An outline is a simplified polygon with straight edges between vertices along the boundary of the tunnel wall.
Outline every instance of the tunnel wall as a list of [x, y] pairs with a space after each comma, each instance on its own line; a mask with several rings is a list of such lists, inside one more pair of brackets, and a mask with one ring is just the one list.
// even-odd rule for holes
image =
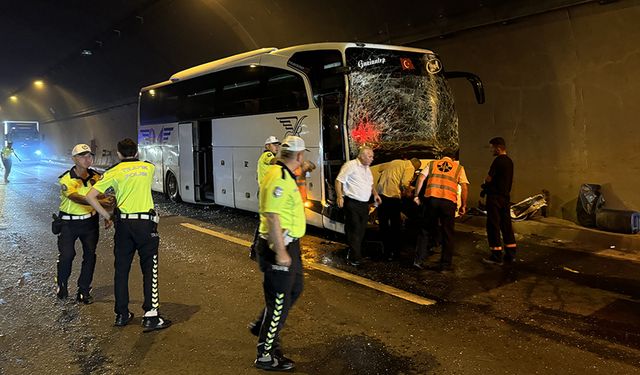
[[414, 45], [431, 48], [439, 53], [447, 70], [466, 70], [477, 74], [484, 80], [487, 102], [483, 105], [475, 104], [470, 86], [466, 82], [453, 82], [460, 119], [461, 158], [471, 182], [469, 203], [474, 206], [478, 198], [479, 186], [486, 175], [492, 159], [487, 141], [496, 136], [504, 137], [515, 166], [515, 175], [512, 200], [517, 201], [546, 189], [551, 192], [551, 214], [574, 220], [578, 189], [581, 183], [602, 183], [608, 207], [640, 210], [640, 142], [637, 110], [640, 99], [640, 47], [640, 6], [628, 3], [601, 5], [593, 3], [524, 19], [508, 24], [485, 27], [443, 39], [422, 41]]

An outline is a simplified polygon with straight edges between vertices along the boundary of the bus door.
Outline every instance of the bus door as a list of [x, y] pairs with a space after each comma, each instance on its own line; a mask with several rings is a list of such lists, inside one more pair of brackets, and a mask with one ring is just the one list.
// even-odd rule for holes
[[194, 203], [196, 202], [196, 197], [195, 193], [196, 189], [194, 179], [195, 175], [194, 168], [194, 150], [194, 122], [179, 123], [179, 158], [178, 162], [179, 168], [179, 190], [182, 201]]
[[213, 203], [214, 198], [213, 185], [213, 167], [212, 144], [212, 125], [210, 120], [206, 121], [199, 121], [195, 124], [193, 134], [194, 156], [194, 186], [195, 200], [198, 202], [209, 202]]
[[335, 180], [341, 167], [345, 162], [346, 158], [344, 140], [344, 131], [345, 127], [343, 123], [344, 115], [344, 96], [340, 93], [333, 94], [325, 95], [320, 98], [320, 105], [322, 129], [323, 159], [323, 169], [325, 200], [327, 204], [323, 208], [323, 224], [325, 228], [331, 229], [337, 231], [342, 231], [344, 220], [344, 216], [341, 210], [336, 205]]

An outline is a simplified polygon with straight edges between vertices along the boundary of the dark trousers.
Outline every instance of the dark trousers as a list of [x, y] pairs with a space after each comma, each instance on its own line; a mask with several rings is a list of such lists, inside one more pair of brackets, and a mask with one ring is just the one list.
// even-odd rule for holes
[[269, 247], [267, 240], [260, 238], [258, 242], [257, 251], [260, 269], [264, 274], [263, 287], [265, 302], [265, 306], [262, 319], [257, 348], [258, 356], [265, 354], [271, 354], [278, 348], [279, 336], [284, 325], [290, 309], [300, 296], [303, 290], [303, 274], [299, 240], [294, 241], [286, 247], [292, 261], [291, 265], [287, 267], [277, 265], [275, 261], [275, 254]]
[[82, 220], [72, 220], [64, 221], [58, 239], [58, 250], [59, 252], [57, 266], [57, 281], [59, 286], [66, 288], [68, 284], [68, 280], [71, 274], [72, 264], [76, 254], [75, 247], [76, 240], [79, 239], [82, 245], [83, 255], [81, 269], [77, 284], [78, 290], [82, 293], [87, 293], [90, 291], [96, 262], [96, 249], [99, 236], [99, 215], [94, 215], [93, 217]]
[[158, 258], [159, 236], [157, 230], [157, 224], [150, 220], [117, 219], [115, 223], [114, 248], [115, 263], [114, 289], [115, 295], [115, 314], [128, 314], [129, 292], [128, 284], [131, 265], [136, 250], [138, 251], [143, 278], [144, 303], [142, 307], [145, 312], [159, 308], [158, 281]]
[[[439, 220], [435, 221], [429, 219], [429, 215], [428, 198], [420, 197], [421, 204], [418, 208], [418, 214], [416, 219], [418, 223], [416, 245], [416, 254], [415, 263], [422, 264], [429, 255], [433, 248], [437, 247], [440, 241], [440, 234], [441, 232]], [[434, 227], [430, 228], [432, 224]]]
[[486, 228], [488, 241], [490, 247], [502, 247], [504, 241], [504, 245], [515, 245], [516, 243], [514, 233], [512, 228], [512, 224], [510, 212], [510, 203], [508, 198], [500, 195], [489, 194], [486, 198], [486, 205], [487, 215]]
[[344, 199], [345, 225], [345, 232], [347, 244], [350, 248], [349, 257], [351, 261], [359, 261], [362, 257], [362, 247], [365, 235], [368, 220], [369, 208], [368, 202], [363, 202], [346, 197]]
[[402, 202], [400, 198], [392, 198], [382, 195], [380, 195], [382, 202], [378, 209], [378, 217], [381, 234], [384, 246], [384, 254], [387, 256], [391, 256], [398, 247], [401, 240], [401, 216]]
[[453, 254], [455, 246], [454, 239], [455, 211], [457, 207], [456, 203], [446, 199], [430, 197], [427, 201], [427, 215], [428, 219], [429, 235], [434, 237], [438, 235], [437, 230], [440, 229], [442, 244], [441, 258], [440, 263], [445, 266], [451, 266]]
[[12, 159], [5, 159], [3, 158], [2, 160], [5, 171], [4, 174], [4, 178], [5, 182], [8, 181], [9, 174], [10, 174], [12, 166]]

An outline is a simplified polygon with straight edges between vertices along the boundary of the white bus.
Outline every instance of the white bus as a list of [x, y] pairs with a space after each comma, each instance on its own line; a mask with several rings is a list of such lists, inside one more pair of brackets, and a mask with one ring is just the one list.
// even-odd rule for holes
[[306, 178], [308, 200], [305, 204], [308, 222], [313, 225], [343, 232], [343, 224], [335, 204], [334, 181], [342, 164], [356, 156], [358, 146], [365, 143], [374, 145], [377, 162], [414, 157], [430, 160], [445, 150], [458, 150], [458, 120], [447, 78], [465, 77], [471, 82], [478, 102], [484, 102], [482, 83], [474, 74], [460, 72], [445, 72], [439, 58], [429, 50], [404, 47], [358, 43], [317, 43], [281, 49], [264, 48], [203, 64], [174, 74], [167, 81], [143, 88], [140, 93], [138, 136], [141, 158], [157, 165], [153, 189], [168, 195], [172, 200], [208, 204], [212, 203], [252, 211], [258, 210], [256, 163], [264, 148], [263, 141], [272, 134], [281, 139], [290, 134], [303, 136], [310, 152], [306, 157], [320, 166]]

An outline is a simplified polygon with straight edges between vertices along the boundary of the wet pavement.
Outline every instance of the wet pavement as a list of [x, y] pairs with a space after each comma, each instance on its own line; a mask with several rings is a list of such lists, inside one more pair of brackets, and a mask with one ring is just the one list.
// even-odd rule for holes
[[[412, 268], [412, 244], [399, 245], [398, 258], [390, 263], [376, 260], [380, 246], [373, 231], [368, 248], [372, 259], [356, 269], [345, 264], [341, 237], [313, 228], [303, 242], [305, 261], [322, 263], [438, 301], [434, 306], [421, 306], [316, 270], [306, 269], [304, 294], [291, 313], [282, 337], [287, 355], [296, 361], [298, 374], [640, 374], [640, 262], [599, 256], [529, 235], [519, 237], [519, 261], [512, 267], [491, 267], [479, 261], [486, 255], [486, 242], [480, 231], [457, 232], [456, 272], [444, 275]], [[171, 203], [155, 195], [161, 218], [160, 281], [161, 311], [176, 323], [167, 330], [142, 335], [140, 324], [142, 298], [140, 269], [134, 260], [130, 281], [131, 309], [136, 315], [132, 324], [123, 328], [113, 327], [113, 279], [112, 230], [101, 232], [93, 293], [97, 302], [88, 306], [57, 300], [54, 294], [56, 239], [50, 232], [50, 215], [58, 208], [57, 176], [65, 169], [58, 165], [15, 165], [10, 184], [0, 184], [0, 374], [254, 374], [255, 340], [244, 327], [261, 309], [261, 274], [243, 246], [190, 229], [179, 224], [190, 223], [250, 241], [256, 222], [255, 214], [224, 208]], [[81, 254], [77, 255], [70, 281], [70, 294], [74, 295]]]

